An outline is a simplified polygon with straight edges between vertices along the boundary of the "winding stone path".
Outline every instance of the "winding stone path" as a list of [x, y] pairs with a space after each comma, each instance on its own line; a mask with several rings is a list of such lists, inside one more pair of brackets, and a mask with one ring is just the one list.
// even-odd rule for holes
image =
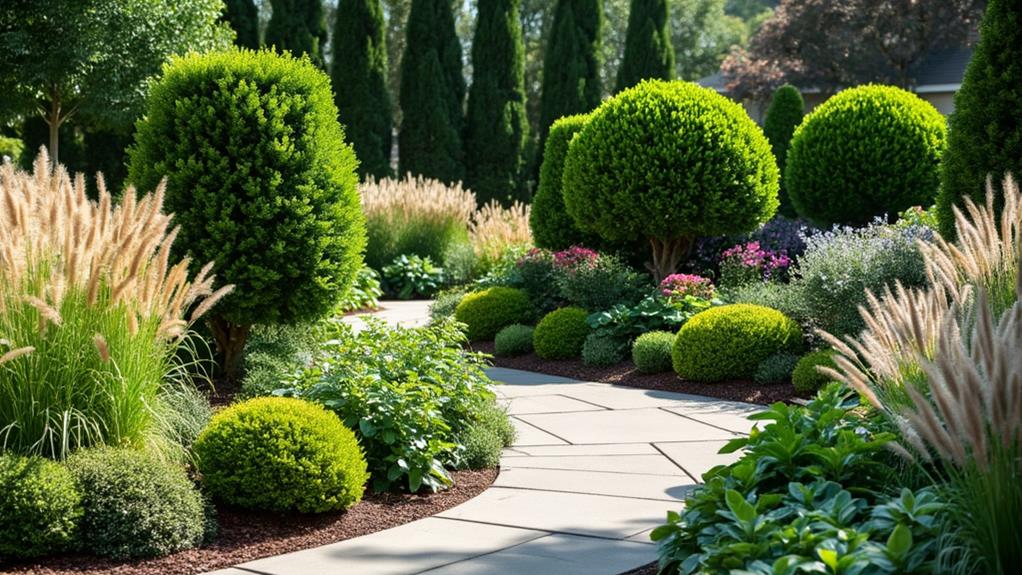
[[663, 522], [667, 511], [679, 508], [684, 497], [707, 469], [735, 458], [716, 454], [724, 443], [751, 427], [745, 417], [760, 407], [694, 396], [590, 383], [522, 371], [495, 368], [488, 371], [518, 431], [518, 440], [502, 456], [500, 473], [494, 485], [475, 498], [438, 515], [381, 532], [317, 548], [249, 562], [214, 575], [330, 575], [346, 573], [362, 575], [478, 575], [504, 573], [519, 575], [616, 575], [655, 560], [655, 549], [648, 537], [649, 530]]

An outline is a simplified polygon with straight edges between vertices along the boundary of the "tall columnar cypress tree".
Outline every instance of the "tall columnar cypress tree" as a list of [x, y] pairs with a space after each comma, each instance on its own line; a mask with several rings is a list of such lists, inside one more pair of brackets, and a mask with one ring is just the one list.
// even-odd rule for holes
[[785, 189], [783, 177], [786, 163], [787, 151], [796, 128], [802, 121], [804, 114], [804, 101], [798, 89], [790, 85], [784, 85], [775, 91], [767, 111], [763, 126], [764, 132], [771, 144], [772, 150], [777, 162], [781, 176], [781, 188], [779, 192], [780, 205], [778, 210], [780, 214], [790, 218], [798, 217]]
[[391, 175], [392, 118], [391, 99], [387, 84], [387, 56], [384, 18], [380, 0], [340, 0], [333, 38], [332, 82], [340, 119], [360, 161], [359, 172], [360, 178], [369, 175], [379, 178]]
[[506, 205], [517, 199], [522, 199], [527, 190], [523, 182], [524, 153], [528, 123], [525, 110], [524, 49], [520, 19], [520, 0], [479, 0], [475, 34], [472, 47], [473, 82], [469, 93], [465, 140], [466, 146], [466, 182], [481, 204], [495, 198]]
[[265, 45], [274, 46], [280, 51], [291, 51], [296, 57], [306, 53], [312, 62], [320, 68], [324, 68], [323, 49], [327, 39], [326, 19], [321, 0], [271, 0], [272, 14], [266, 30]]
[[225, 0], [226, 9], [224, 13], [224, 18], [236, 33], [235, 44], [242, 47], [256, 49], [260, 48], [258, 10], [253, 0]]
[[408, 173], [434, 178], [449, 183], [464, 180], [464, 171], [462, 142], [463, 116], [463, 103], [466, 89], [462, 66], [461, 45], [457, 36], [451, 0], [413, 0], [406, 26], [406, 47], [402, 62], [400, 93], [400, 102], [403, 115], [399, 139], [399, 170], [402, 175]]
[[540, 117], [540, 150], [542, 150], [550, 125], [561, 117], [589, 112], [599, 105], [602, 95], [600, 46], [603, 22], [603, 0], [558, 0], [544, 59]]
[[675, 57], [670, 35], [668, 11], [668, 0], [632, 0], [631, 4], [623, 60], [617, 77], [617, 90], [620, 91], [633, 86], [644, 79], [653, 78], [669, 80], [674, 78]]
[[981, 25], [980, 38], [955, 99], [955, 111], [950, 118], [948, 147], [944, 155], [942, 185], [937, 201], [941, 231], [947, 238], [954, 235], [953, 206], [961, 206], [966, 196], [981, 204], [985, 197], [985, 180], [990, 175], [997, 190], [1005, 174], [1010, 172], [1022, 180], [1022, 90], [1022, 0], [989, 0]]

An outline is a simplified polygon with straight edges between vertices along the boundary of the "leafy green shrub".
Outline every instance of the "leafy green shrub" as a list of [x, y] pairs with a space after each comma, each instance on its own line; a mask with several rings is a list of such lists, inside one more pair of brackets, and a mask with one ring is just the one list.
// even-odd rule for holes
[[282, 381], [294, 375], [311, 362], [313, 353], [317, 344], [316, 331], [312, 325], [306, 324], [282, 325], [255, 326], [246, 343], [244, 362], [244, 375], [241, 382], [242, 394], [247, 397], [266, 396], [281, 387]]
[[800, 91], [794, 86], [787, 84], [774, 91], [772, 98], [764, 119], [763, 130], [765, 135], [769, 141], [781, 175], [781, 189], [779, 193], [780, 206], [778, 212], [787, 217], [792, 218], [797, 215], [785, 188], [783, 176], [785, 169], [787, 152], [795, 130], [802, 122], [804, 114], [804, 102]]
[[538, 356], [546, 360], [580, 358], [585, 340], [591, 331], [587, 321], [588, 314], [584, 309], [576, 307], [566, 307], [554, 311], [544, 316], [535, 329], [533, 342], [535, 351]]
[[687, 321], [678, 333], [673, 349], [673, 365], [676, 372], [684, 379], [712, 382], [728, 379], [752, 378], [759, 364], [772, 355], [780, 353], [799, 353], [803, 347], [803, 336], [800, 328], [795, 322], [777, 310], [748, 304], [733, 304], [707, 310], [696, 315]]
[[479, 413], [476, 421], [462, 432], [458, 442], [463, 446], [463, 452], [461, 456], [461, 466], [470, 469], [482, 469], [496, 467], [500, 461], [500, 456], [503, 448], [511, 446], [514, 442], [516, 434], [515, 429], [504, 409], [492, 402], [485, 405]]
[[796, 355], [783, 353], [773, 355], [762, 361], [757, 367], [753, 378], [756, 383], [765, 384], [775, 384], [791, 382], [792, 374], [800, 358]]
[[635, 339], [632, 348], [632, 360], [639, 372], [649, 374], [662, 373], [672, 370], [672, 348], [677, 334], [664, 331], [651, 331], [641, 335]]
[[533, 351], [533, 339], [534, 327], [518, 324], [514, 324], [501, 329], [494, 338], [495, 355], [503, 357], [511, 357], [529, 354]]
[[0, 455], [0, 556], [20, 558], [25, 558], [60, 552], [68, 548], [74, 540], [82, 513], [81, 498], [70, 472], [63, 465], [37, 456], [27, 457], [10, 454]]
[[350, 289], [342, 299], [338, 307], [339, 311], [346, 312], [365, 310], [373, 310], [379, 307], [379, 299], [383, 294], [379, 275], [374, 269], [364, 265], [358, 272]]
[[834, 352], [828, 349], [809, 353], [799, 359], [792, 373], [791, 380], [797, 393], [804, 395], [814, 393], [826, 384], [832, 380], [815, 369], [819, 366], [837, 368], [833, 359]]
[[614, 338], [624, 350], [640, 335], [649, 331], [664, 330], [675, 332], [692, 316], [712, 306], [714, 302], [689, 295], [682, 298], [671, 298], [655, 292], [633, 306], [617, 305], [607, 311], [591, 314], [586, 321], [597, 334]]
[[584, 364], [589, 366], [604, 367], [614, 365], [624, 360], [624, 354], [621, 345], [615, 338], [595, 333], [590, 333], [586, 338], [583, 345], [581, 355]]
[[561, 270], [556, 279], [562, 298], [571, 304], [591, 311], [603, 311], [620, 304], [628, 306], [637, 304], [652, 286], [646, 285], [646, 277], [632, 270], [617, 257], [604, 255], [600, 255], [592, 261]]
[[244, 508], [279, 512], [294, 511], [313, 513], [344, 510], [360, 501], [368, 478], [366, 462], [354, 433], [345, 427], [337, 416], [320, 406], [294, 398], [273, 397], [252, 399], [232, 406], [218, 413], [196, 441], [195, 448], [204, 485], [213, 498]]
[[893, 215], [913, 205], [931, 205], [938, 191], [940, 161], [946, 142], [946, 120], [932, 105], [914, 94], [891, 86], [868, 85], [845, 90], [832, 97], [808, 115], [795, 132], [787, 156], [785, 187], [797, 212], [819, 226], [838, 224], [864, 225], [878, 216]]
[[467, 336], [470, 341], [491, 340], [500, 329], [515, 323], [526, 323], [533, 317], [534, 309], [528, 295], [522, 290], [503, 287], [495, 287], [466, 295], [456, 307], [455, 318], [467, 326]]
[[443, 268], [437, 267], [429, 257], [424, 258], [414, 255], [401, 255], [389, 265], [384, 267], [382, 273], [387, 293], [402, 300], [408, 300], [414, 298], [428, 298], [440, 289], [445, 280], [445, 274]]
[[559, 278], [562, 272], [555, 264], [553, 253], [545, 249], [533, 248], [517, 260], [508, 277], [509, 285], [525, 290], [539, 313], [544, 314], [563, 306], [565, 302], [559, 286]]
[[206, 518], [202, 499], [183, 470], [163, 462], [148, 453], [122, 448], [100, 448], [76, 452], [67, 461], [82, 497], [83, 516], [80, 525], [80, 542], [83, 548], [99, 555], [117, 558], [157, 557], [199, 545], [203, 539]]
[[574, 245], [596, 245], [598, 238], [592, 234], [583, 233], [566, 210], [562, 190], [564, 164], [572, 138], [583, 128], [588, 119], [588, 115], [575, 115], [561, 118], [554, 122], [548, 133], [543, 152], [538, 187], [532, 202], [530, 217], [530, 226], [536, 245], [541, 248], [556, 250], [566, 249]]
[[345, 141], [328, 76], [308, 61], [276, 53], [233, 50], [175, 57], [150, 89], [145, 114], [137, 126], [136, 143], [130, 151], [130, 180], [144, 189], [153, 189], [166, 177], [165, 206], [180, 227], [175, 254], [193, 256], [193, 271], [209, 260], [216, 260], [219, 283], [235, 285], [234, 290], [214, 311], [213, 334], [223, 358], [222, 368], [235, 378], [250, 325], [312, 321], [331, 313], [358, 273], [365, 241], [364, 219], [359, 204], [355, 154]]
[[437, 323], [455, 316], [456, 307], [461, 301], [467, 293], [467, 288], [460, 286], [444, 289], [436, 295], [429, 308], [430, 322]]
[[9, 137], [0, 136], [0, 164], [2, 164], [5, 158], [9, 159], [13, 165], [19, 165], [21, 157], [24, 151], [24, 143], [21, 139]]
[[713, 91], [690, 83], [650, 80], [624, 91], [601, 105], [571, 142], [564, 167], [563, 192], [566, 209], [582, 230], [591, 230], [610, 242], [632, 242], [644, 239], [651, 243], [656, 282], [675, 272], [678, 263], [696, 237], [748, 232], [769, 219], [777, 209], [778, 171], [765, 136], [740, 105]]

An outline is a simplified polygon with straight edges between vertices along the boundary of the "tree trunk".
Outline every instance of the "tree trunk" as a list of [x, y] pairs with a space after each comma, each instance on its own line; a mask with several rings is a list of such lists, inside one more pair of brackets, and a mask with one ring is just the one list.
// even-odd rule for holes
[[49, 141], [48, 150], [52, 166], [55, 167], [59, 164], [59, 129], [62, 122], [60, 115], [61, 106], [60, 101], [58, 96], [52, 96], [50, 109], [46, 116], [46, 120], [49, 130]]
[[654, 238], [649, 239], [652, 249], [652, 263], [647, 266], [652, 273], [657, 284], [670, 275], [676, 272], [679, 263], [688, 256], [693, 243], [693, 238], [686, 237], [666, 239]]
[[220, 359], [221, 372], [230, 384], [236, 382], [240, 374], [241, 362], [245, 345], [251, 326], [247, 325], [237, 325], [231, 323], [221, 316], [216, 316], [210, 320], [210, 325]]

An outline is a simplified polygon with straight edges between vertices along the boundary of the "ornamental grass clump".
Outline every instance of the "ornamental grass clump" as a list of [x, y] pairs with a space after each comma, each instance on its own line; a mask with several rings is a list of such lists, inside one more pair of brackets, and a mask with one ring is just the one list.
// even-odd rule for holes
[[33, 175], [15, 170], [9, 163], [0, 167], [0, 444], [6, 451], [60, 458], [79, 448], [98, 444], [133, 445], [160, 443], [158, 414], [164, 380], [180, 373], [174, 357], [190, 326], [232, 288], [228, 285], [213, 293], [212, 262], [192, 280], [188, 279], [189, 260], [171, 262], [170, 251], [178, 230], [171, 228], [171, 217], [162, 213], [163, 187], [140, 197], [129, 187], [120, 203], [115, 203], [100, 177], [98, 181], [99, 202], [88, 201], [83, 174], [72, 180], [62, 166], [52, 170], [45, 151], [36, 159]]
[[513, 203], [509, 208], [504, 208], [494, 200], [479, 209], [474, 215], [469, 225], [469, 236], [477, 258], [480, 271], [487, 271], [498, 261], [505, 252], [516, 247], [532, 245], [532, 234], [529, 226], [530, 206], [517, 202]]

